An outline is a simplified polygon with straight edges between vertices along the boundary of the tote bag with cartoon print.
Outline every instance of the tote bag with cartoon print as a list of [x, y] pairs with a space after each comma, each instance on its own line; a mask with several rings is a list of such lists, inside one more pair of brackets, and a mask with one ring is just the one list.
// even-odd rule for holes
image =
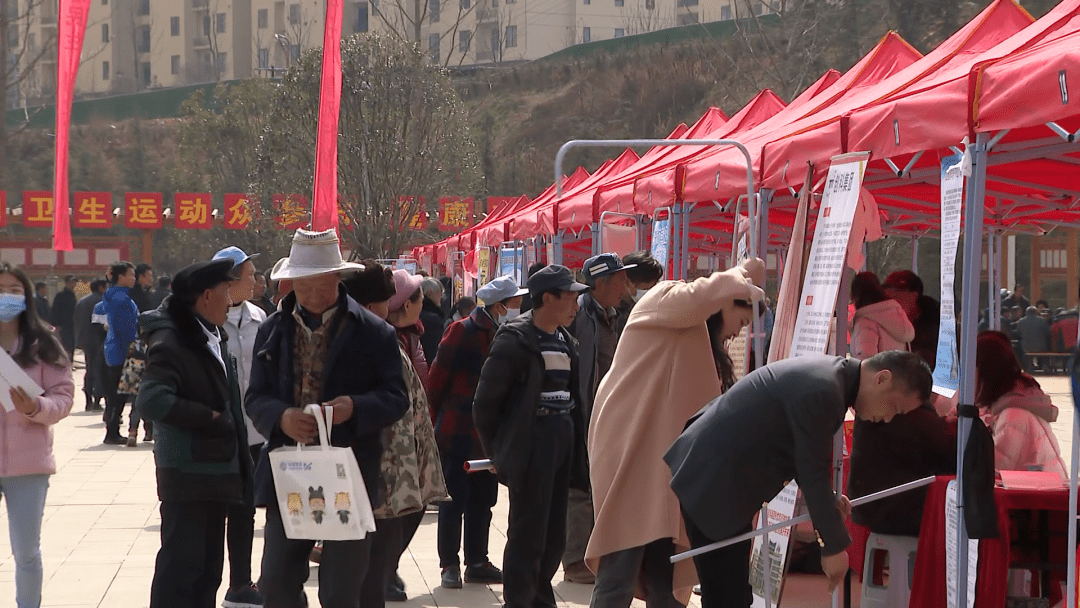
[[352, 449], [331, 446], [327, 428], [332, 422], [332, 407], [326, 407], [325, 412], [317, 405], [309, 405], [304, 409], [317, 419], [320, 445], [312, 446], [280, 447], [269, 454], [276, 491], [276, 496], [286, 536], [291, 539], [323, 540], [330, 541], [359, 540], [375, 530], [375, 521], [363, 478]]

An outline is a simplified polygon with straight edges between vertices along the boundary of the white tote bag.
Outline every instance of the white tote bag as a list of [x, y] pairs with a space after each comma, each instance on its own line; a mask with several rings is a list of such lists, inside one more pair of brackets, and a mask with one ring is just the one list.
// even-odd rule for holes
[[359, 540], [375, 530], [375, 520], [365, 484], [352, 449], [330, 446], [328, 426], [332, 424], [332, 407], [325, 407], [325, 421], [319, 405], [308, 405], [304, 410], [316, 418], [318, 426], [320, 446], [281, 447], [269, 453], [279, 508], [285, 533], [289, 539], [299, 539], [333, 541]]

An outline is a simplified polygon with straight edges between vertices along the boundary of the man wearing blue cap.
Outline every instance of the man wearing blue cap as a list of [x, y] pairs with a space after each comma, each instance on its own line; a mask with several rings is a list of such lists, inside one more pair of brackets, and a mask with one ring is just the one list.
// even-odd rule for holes
[[511, 276], [497, 278], [475, 292], [485, 305], [475, 308], [469, 316], [451, 324], [443, 337], [429, 371], [428, 394], [435, 422], [435, 432], [442, 460], [442, 468], [452, 501], [439, 504], [438, 548], [441, 572], [441, 585], [446, 588], [462, 588], [462, 581], [458, 551], [462, 543], [462, 526], [464, 522], [465, 581], [475, 583], [502, 583], [502, 573], [488, 560], [488, 543], [492, 507], [497, 503], [498, 481], [492, 472], [465, 473], [465, 461], [484, 457], [473, 419], [473, 397], [498, 326], [517, 317], [525, 289], [520, 289]]
[[[257, 306], [248, 301], [253, 297], [255, 281], [255, 267], [252, 259], [260, 254], [249, 255], [239, 248], [234, 246], [217, 251], [212, 260], [228, 260], [232, 264], [230, 274], [234, 279], [229, 287], [230, 305], [223, 329], [227, 335], [231, 351], [236, 359], [241, 402], [248, 386], [254, 352], [254, 343], [260, 326], [266, 318], [266, 314]], [[263, 605], [263, 598], [252, 581], [251, 562], [255, 517], [254, 496], [249, 494], [242, 503], [230, 505], [227, 516], [227, 541], [230, 578], [229, 587], [222, 603], [223, 608], [256, 608]], [[247, 413], [243, 412], [248, 441], [247, 451], [252, 463], [256, 462], [265, 439], [254, 427]]]
[[[587, 260], [581, 269], [590, 290], [578, 297], [579, 310], [569, 330], [579, 343], [578, 352], [580, 359], [579, 385], [582, 398], [583, 418], [587, 426], [591, 416], [592, 404], [601, 380], [611, 367], [619, 335], [617, 306], [630, 292], [631, 287], [626, 275], [626, 269], [636, 268], [634, 264], [624, 266], [619, 256], [614, 253], [603, 253]], [[584, 584], [593, 584], [596, 578], [583, 561], [593, 525], [593, 507], [589, 491], [572, 490], [570, 491], [567, 519], [567, 542], [563, 558], [564, 580]]]
[[551, 580], [557, 570], [566, 542], [566, 512], [569, 487], [588, 490], [589, 474], [585, 449], [585, 430], [579, 381], [576, 342], [565, 328], [572, 323], [578, 310], [578, 295], [588, 287], [575, 282], [570, 269], [554, 264], [535, 273], [527, 283], [535, 308], [502, 326], [495, 335], [490, 354], [484, 364], [473, 405], [473, 414], [481, 446], [496, 468], [497, 479], [509, 489], [510, 510], [503, 564], [504, 604], [510, 608], [552, 608], [556, 605]]

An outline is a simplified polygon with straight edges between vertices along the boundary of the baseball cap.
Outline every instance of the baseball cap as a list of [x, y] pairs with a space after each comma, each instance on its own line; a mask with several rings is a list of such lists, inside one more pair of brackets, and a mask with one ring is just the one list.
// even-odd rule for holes
[[923, 282], [912, 270], [899, 270], [893, 272], [888, 275], [881, 287], [916, 292], [921, 295], [923, 292]]
[[233, 269], [237, 268], [246, 262], [258, 256], [258, 253], [247, 255], [244, 251], [235, 246], [231, 246], [218, 251], [211, 260], [221, 260], [226, 259], [231, 261]]
[[582, 268], [582, 271], [587, 281], [591, 281], [597, 278], [623, 270], [631, 268], [636, 268], [638, 264], [623, 265], [619, 256], [614, 253], [603, 253], [586, 260]]
[[420, 287], [425, 277], [418, 275], [409, 274], [405, 269], [398, 269], [393, 272], [393, 280], [395, 287], [395, 293], [389, 300], [388, 307], [390, 311], [394, 311], [402, 307], [408, 299], [412, 297]]
[[521, 296], [529, 292], [529, 289], [520, 289], [512, 276], [503, 276], [495, 279], [479, 288], [476, 292], [476, 297], [482, 300], [485, 305], [491, 305], [516, 296]]
[[587, 290], [588, 286], [576, 282], [572, 273], [567, 267], [559, 265], [549, 265], [533, 274], [527, 281], [528, 291], [535, 296], [542, 293], [555, 290], [579, 292]]

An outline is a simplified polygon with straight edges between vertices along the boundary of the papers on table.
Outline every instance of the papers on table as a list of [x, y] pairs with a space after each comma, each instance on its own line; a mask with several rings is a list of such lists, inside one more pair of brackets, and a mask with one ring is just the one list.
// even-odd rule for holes
[[10, 388], [14, 386], [21, 387], [32, 397], [38, 397], [44, 393], [43, 389], [20, 367], [4, 349], [0, 349], [0, 404], [6, 412], [14, 411], [14, 404], [10, 396]]
[[1064, 480], [1057, 472], [1049, 471], [1023, 471], [1001, 470], [1000, 474], [1003, 487], [1007, 489], [1030, 490], [1058, 490], [1063, 488]]

